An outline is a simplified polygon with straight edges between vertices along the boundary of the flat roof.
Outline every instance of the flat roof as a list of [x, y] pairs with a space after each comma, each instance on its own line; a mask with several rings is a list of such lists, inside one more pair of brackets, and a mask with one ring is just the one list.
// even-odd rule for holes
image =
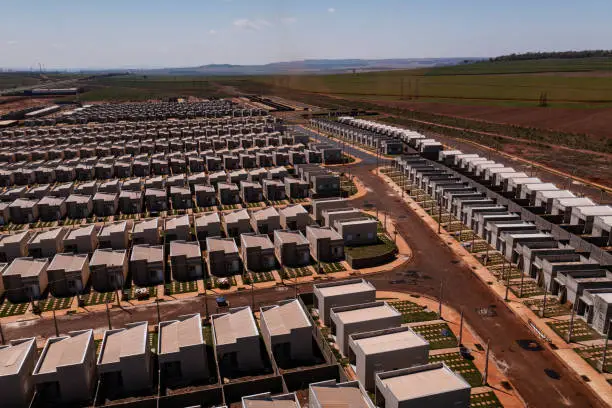
[[226, 253], [237, 253], [238, 251], [236, 244], [233, 238], [209, 237], [206, 240], [208, 252], [215, 251], [223, 251]]
[[236, 222], [240, 220], [250, 220], [250, 218], [247, 210], [245, 209], [241, 209], [243, 210], [238, 210], [228, 213], [224, 214], [224, 221], [227, 223]]
[[264, 220], [270, 217], [279, 216], [279, 214], [277, 210], [273, 207], [267, 207], [263, 209], [253, 212], [252, 214], [255, 220]]
[[188, 226], [190, 225], [189, 220], [189, 216], [187, 215], [182, 215], [184, 216], [179, 216], [174, 218], [166, 219], [165, 222], [165, 228], [168, 229], [172, 229], [181, 226]]
[[309, 214], [306, 210], [302, 205], [298, 204], [296, 205], [288, 206], [279, 210], [280, 213], [286, 216], [294, 216], [300, 214]]
[[45, 269], [48, 260], [44, 259], [20, 258], [15, 258], [5, 270], [2, 274], [4, 276], [8, 276], [12, 275], [17, 276], [21, 276], [22, 278], [31, 277], [38, 277]]
[[246, 247], [260, 247], [263, 249], [269, 249], [274, 248], [274, 246], [268, 235], [262, 234], [241, 234], [241, 240]]
[[71, 230], [67, 236], [66, 235], [66, 239], [73, 239], [81, 236], [85, 236], [90, 235], [94, 232], [95, 228], [95, 224], [91, 224], [91, 225], [84, 227], [78, 228]]
[[157, 229], [159, 225], [159, 219], [157, 218], [153, 218], [153, 219], [137, 222], [134, 227], [134, 233], [142, 233], [146, 231], [147, 230], [153, 229]]
[[594, 295], [599, 297], [607, 303], [612, 303], [612, 292], [609, 292], [605, 293], [597, 293]]
[[246, 408], [301, 408], [296, 404], [295, 399], [278, 399], [271, 397], [252, 399], [248, 397], [243, 397], [243, 403]]
[[53, 229], [37, 233], [32, 240], [31, 243], [39, 243], [44, 240], [53, 240], [60, 236], [64, 229], [60, 228], [56, 228], [54, 229]]
[[199, 245], [199, 241], [189, 241], [175, 240], [170, 242], [170, 257], [183, 255], [189, 258], [194, 257], [201, 257], [201, 250]]
[[369, 408], [369, 406], [365, 399], [367, 397], [361, 392], [360, 388], [356, 387], [321, 386], [312, 386], [311, 388], [321, 406], [327, 408]]
[[406, 401], [447, 392], [462, 390], [470, 387], [459, 375], [454, 373], [447, 367], [443, 365], [428, 365], [424, 366], [420, 366], [421, 370], [382, 379], [381, 380], [382, 384], [396, 397], [398, 401]]
[[93, 336], [93, 332], [91, 329], [77, 334], [73, 336], [61, 338], [57, 341], [53, 338], [49, 339], [46, 353], [42, 355], [42, 360], [38, 369], [34, 374], [43, 374], [56, 372], [58, 367], [74, 365], [81, 363], [84, 359], [84, 355], [88, 345]]
[[301, 306], [297, 300], [293, 300], [284, 304], [276, 306], [262, 312], [261, 316], [265, 321], [270, 335], [274, 336], [290, 334], [291, 330], [300, 328], [311, 327], [310, 322]]
[[47, 270], [63, 270], [67, 272], [76, 271], [81, 271], [83, 267], [87, 262], [88, 258], [86, 255], [77, 255], [69, 253], [63, 253], [59, 254], [56, 254], [50, 264]]
[[275, 237], [276, 235], [280, 241], [284, 243], [288, 243], [292, 242], [298, 244], [309, 244], [308, 240], [298, 231], [294, 231], [274, 230]]
[[347, 294], [364, 292], [371, 291], [375, 291], [375, 290], [370, 283], [364, 280], [360, 280], [359, 282], [352, 282], [348, 283], [338, 282], [332, 285], [328, 286], [318, 285], [314, 285], [319, 291], [323, 296], [333, 296]]
[[6, 347], [0, 347], [0, 376], [8, 376], [18, 374], [21, 368], [29, 350], [32, 346], [36, 348], [35, 338], [23, 339], [17, 344], [11, 344]]
[[123, 266], [124, 261], [126, 257], [127, 251], [125, 250], [96, 249], [92, 257], [90, 262], [90, 266], [98, 265], [117, 266]]
[[193, 345], [204, 344], [200, 314], [196, 314], [180, 320], [169, 322], [163, 322], [160, 325], [160, 354], [174, 353], [180, 351], [180, 348]]
[[164, 257], [163, 256], [163, 245], [156, 245], [152, 246], [143, 244], [144, 245], [134, 245], [132, 248], [131, 259], [132, 261], [141, 260], [145, 260], [149, 262], [162, 262]]
[[104, 348], [100, 351], [99, 364], [115, 363], [120, 361], [121, 357], [144, 355], [148, 344], [148, 327], [146, 322], [135, 324], [130, 327], [121, 329], [117, 331], [105, 331]]
[[374, 305], [370, 307], [363, 307], [344, 311], [334, 312], [344, 324], [380, 319], [399, 315], [399, 312], [398, 312], [387, 304], [385, 303], [379, 305]]
[[354, 340], [356, 344], [358, 344], [365, 354], [373, 354], [382, 353], [414, 347], [429, 345], [429, 343], [411, 330], [405, 330], [391, 333], [382, 333], [382, 334]]
[[101, 236], [107, 236], [113, 233], [121, 233], [127, 231], [127, 221], [122, 221], [124, 222], [120, 222], [104, 225], [101, 230], [99, 234]]
[[330, 228], [307, 226], [307, 231], [311, 231], [312, 234], [317, 238], [328, 238], [336, 240], [338, 240], [342, 239], [342, 237], [339, 233], [334, 230]]
[[572, 197], [568, 198], [558, 198], [553, 201], [557, 203], [562, 206], [568, 206], [591, 205], [596, 205], [593, 201], [588, 198], [584, 197]]
[[198, 226], [205, 226], [211, 223], [220, 223], [220, 218], [217, 212], [214, 212], [206, 214], [195, 216], [195, 225]]
[[224, 345], [236, 343], [238, 339], [251, 337], [260, 335], [255, 323], [250, 306], [215, 317], [213, 320], [216, 345]]

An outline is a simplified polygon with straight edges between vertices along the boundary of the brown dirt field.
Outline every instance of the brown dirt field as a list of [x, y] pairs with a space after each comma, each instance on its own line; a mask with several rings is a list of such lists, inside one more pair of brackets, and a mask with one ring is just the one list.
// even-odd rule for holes
[[10, 112], [32, 107], [44, 105], [49, 105], [54, 100], [49, 98], [34, 98], [12, 97], [0, 97], [0, 115], [2, 115]]
[[390, 101], [376, 101], [377, 104], [418, 110], [425, 112], [485, 121], [489, 122], [509, 124], [575, 133], [583, 133], [595, 136], [608, 138], [612, 137], [612, 128], [609, 124], [612, 120], [612, 108], [577, 109], [565, 108], [511, 107], [495, 106], [465, 105], [430, 102]]

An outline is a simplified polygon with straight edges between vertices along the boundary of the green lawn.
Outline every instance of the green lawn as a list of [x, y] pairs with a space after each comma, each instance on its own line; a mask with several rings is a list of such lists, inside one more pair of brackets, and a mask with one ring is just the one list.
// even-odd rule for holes
[[477, 387], [482, 385], [482, 376], [472, 361], [463, 358], [459, 352], [450, 352], [452, 353], [447, 353], [429, 356], [429, 363], [438, 362], [443, 362], [447, 364], [451, 370], [459, 374], [473, 387]]
[[[343, 265], [339, 262], [325, 263], [327, 262], [320, 262], [323, 272], [321, 273], [326, 274], [340, 272], [344, 271], [346, 270]], [[319, 273], [318, 269], [317, 268], [317, 273]]]
[[166, 283], [165, 288], [165, 293], [168, 295], [180, 294], [182, 293], [197, 292], [198, 288], [197, 281], [181, 282], [177, 281], [173, 281], [169, 283]]
[[[602, 337], [590, 327], [583, 320], [579, 319], [574, 319], [573, 324], [572, 337], [572, 341], [581, 341], [594, 340]], [[570, 321], [568, 319], [567, 321], [547, 322], [546, 324], [562, 338], [567, 341], [567, 337], [569, 332]]]
[[488, 391], [481, 393], [475, 394], [471, 394], [470, 399], [470, 407], [479, 408], [503, 408], [503, 406], [493, 391]]
[[44, 300], [39, 302], [40, 311], [44, 312], [54, 310], [61, 310], [70, 308], [75, 297], [59, 298], [55, 298], [51, 296]]
[[409, 301], [395, 301], [389, 303], [395, 308], [401, 313], [402, 313], [403, 323], [407, 323], [427, 321], [439, 319], [437, 313], [429, 310], [425, 307]]
[[458, 346], [457, 339], [446, 323], [437, 323], [435, 324], [429, 324], [416, 326], [412, 326], [411, 328], [425, 338], [430, 344], [430, 349], [432, 350], [456, 347]]
[[345, 255], [348, 255], [355, 259], [371, 258], [389, 253], [395, 251], [396, 247], [392, 240], [391, 240], [383, 234], [379, 234], [378, 239], [379, 237], [377, 244], [358, 246], [345, 246]]
[[89, 294], [83, 296], [83, 301], [84, 299], [85, 306], [91, 306], [101, 304], [114, 302], [116, 297], [116, 293], [114, 292], [99, 293], [92, 290]]
[[[601, 372], [600, 366], [603, 357], [603, 353], [604, 345], [596, 345], [594, 346], [588, 346], [579, 348], [575, 348], [574, 351], [598, 371]], [[606, 364], [606, 372], [612, 372], [612, 358], [607, 357]], [[609, 347], [607, 351], [610, 351]]]
[[6, 317], [20, 315], [25, 313], [29, 305], [29, 302], [16, 304], [12, 303], [6, 298], [0, 306], [0, 317]]
[[279, 274], [282, 279], [291, 279], [299, 277], [310, 276], [313, 274], [312, 270], [310, 266], [305, 266], [303, 267], [295, 267], [297, 268], [286, 267], [279, 270]]
[[254, 272], [250, 271], [245, 273], [242, 278], [244, 284], [258, 283], [271, 281], [275, 280], [272, 272]]

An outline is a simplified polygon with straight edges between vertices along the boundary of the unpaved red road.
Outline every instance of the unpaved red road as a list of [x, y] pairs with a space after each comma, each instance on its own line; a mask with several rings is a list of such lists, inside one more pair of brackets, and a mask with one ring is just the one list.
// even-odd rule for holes
[[[444, 299], [445, 303], [456, 309], [464, 308], [466, 320], [484, 341], [491, 338], [491, 349], [495, 358], [507, 367], [507, 375], [529, 407], [601, 407], [605, 406], [589, 388], [557, 359], [549, 349], [545, 348], [539, 351], [527, 351], [517, 344], [523, 340], [537, 341], [535, 337], [521, 321], [471, 272], [422, 220], [397, 197], [388, 186], [370, 172], [372, 165], [353, 165], [352, 173], [359, 177], [370, 191], [361, 199], [353, 202], [357, 207], [367, 202], [387, 211], [398, 220], [397, 229], [412, 248], [414, 256], [410, 264], [390, 272], [367, 277], [380, 290], [419, 293], [433, 297], [438, 297], [441, 281], [445, 284]], [[58, 318], [61, 333], [92, 327], [102, 332], [107, 326], [106, 313], [102, 312], [65, 316]], [[4, 328], [5, 336], [10, 339], [36, 335], [45, 337], [54, 336], [53, 320], [46, 319], [16, 324], [7, 324]], [[151, 322], [157, 322], [156, 308], [152, 306], [128, 308], [124, 311], [115, 308], [110, 315], [114, 327], [120, 327], [126, 323], [147, 320]], [[205, 311], [202, 296], [179, 301], [162, 303], [160, 307], [162, 320], [170, 319], [182, 314]], [[293, 296], [294, 290], [282, 287], [255, 291], [255, 307]], [[251, 293], [247, 291], [227, 296], [232, 306], [251, 305]], [[496, 317], [482, 317], [476, 309], [493, 306], [497, 309]], [[215, 311], [213, 298], [209, 297], [209, 312]], [[545, 370], [558, 373], [559, 379], [549, 377]], [[301, 291], [311, 291], [311, 284], [300, 286]], [[405, 279], [404, 283], [392, 284], [390, 280]]]

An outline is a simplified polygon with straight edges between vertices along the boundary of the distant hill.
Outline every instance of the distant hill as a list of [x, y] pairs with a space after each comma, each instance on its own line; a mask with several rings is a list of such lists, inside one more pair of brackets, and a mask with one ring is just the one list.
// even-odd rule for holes
[[356, 71], [360, 72], [424, 68], [465, 64], [483, 60], [482, 58], [445, 58], [423, 59], [319, 59], [271, 63], [262, 65], [247, 65], [213, 64], [195, 67], [170, 68], [138, 70], [130, 70], [130, 72], [148, 75], [192, 75], [196, 76], [233, 75], [264, 75], [287, 74], [330, 74]]

